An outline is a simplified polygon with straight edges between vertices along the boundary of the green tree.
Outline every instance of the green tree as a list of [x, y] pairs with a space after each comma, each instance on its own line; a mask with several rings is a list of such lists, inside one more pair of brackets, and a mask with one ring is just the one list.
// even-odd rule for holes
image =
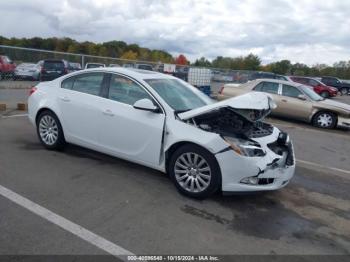
[[205, 57], [201, 57], [201, 58], [196, 60], [193, 64], [195, 66], [207, 67], [211, 67], [211, 62], [207, 59]]

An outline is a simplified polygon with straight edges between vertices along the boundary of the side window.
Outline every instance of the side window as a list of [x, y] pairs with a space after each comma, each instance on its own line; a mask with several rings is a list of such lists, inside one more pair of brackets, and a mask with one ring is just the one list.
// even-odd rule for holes
[[62, 81], [61, 86], [61, 88], [68, 89], [72, 89], [74, 81], [74, 77], [69, 77], [71, 78], [68, 78]]
[[88, 74], [84, 74], [76, 76], [74, 82], [72, 86], [72, 90], [73, 90], [84, 93], [94, 95], [98, 95], [100, 94], [101, 86], [103, 81], [104, 75], [104, 73], [86, 73]]
[[312, 79], [309, 79], [308, 82], [308, 84], [314, 87], [318, 85], [318, 82]]
[[140, 86], [133, 81], [125, 77], [113, 74], [111, 78], [110, 83], [108, 98], [115, 101], [127, 104], [132, 105], [137, 101], [141, 99], [147, 98], [151, 100], [153, 100], [149, 94]]
[[271, 93], [274, 94], [278, 94], [279, 85], [278, 83], [268, 82], [264, 82], [262, 89], [263, 92]]
[[253, 90], [256, 91], [262, 91], [263, 86], [264, 82], [260, 82], [257, 86], [255, 86]]
[[282, 95], [285, 96], [297, 98], [299, 95], [303, 95], [301, 94], [303, 93], [296, 88], [292, 86], [287, 85], [283, 85], [282, 91]]

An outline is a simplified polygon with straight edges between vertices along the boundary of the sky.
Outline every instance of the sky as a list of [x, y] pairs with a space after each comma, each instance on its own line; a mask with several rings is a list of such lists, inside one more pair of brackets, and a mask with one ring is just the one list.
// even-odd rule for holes
[[236, 57], [253, 53], [259, 56], [265, 64], [284, 59], [313, 65], [318, 63], [329, 64], [342, 60], [350, 61], [350, 1], [345, 0], [202, 0], [80, 0], [0, 0], [0, 35], [7, 37], [68, 37], [81, 41], [92, 41], [98, 43], [114, 40], [120, 40], [129, 43], [136, 43], [143, 47], [168, 51], [174, 55], [183, 54], [192, 61], [203, 56], [211, 60], [218, 56]]

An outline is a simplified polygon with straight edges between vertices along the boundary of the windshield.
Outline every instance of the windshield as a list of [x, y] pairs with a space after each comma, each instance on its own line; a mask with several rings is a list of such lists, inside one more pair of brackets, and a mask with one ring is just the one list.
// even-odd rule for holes
[[177, 112], [182, 112], [201, 107], [210, 103], [210, 99], [206, 97], [200, 91], [196, 92], [186, 85], [175, 79], [151, 79], [145, 80], [165, 101], [165, 102]]
[[305, 86], [301, 86], [302, 91], [303, 89], [304, 94], [306, 94], [311, 100], [315, 101], [319, 101], [324, 100], [324, 98], [320, 96], [309, 87]]

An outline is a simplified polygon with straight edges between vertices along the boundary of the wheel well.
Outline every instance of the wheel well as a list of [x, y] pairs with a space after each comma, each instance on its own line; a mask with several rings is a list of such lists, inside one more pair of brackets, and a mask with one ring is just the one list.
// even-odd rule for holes
[[56, 115], [57, 118], [57, 116], [51, 109], [47, 108], [41, 108], [37, 113], [35, 119], [35, 123], [39, 122], [38, 121], [38, 118], [42, 112], [47, 111], [49, 111]]
[[[48, 108], [41, 108], [37, 113], [35, 119], [35, 123], [37, 123], [38, 119], [38, 118], [42, 112], [47, 111], [49, 111], [55, 115], [58, 120], [60, 125], [62, 126], [62, 122], [61, 121], [57, 115], [54, 111]], [[63, 127], [62, 128], [63, 130]]]
[[[168, 170], [169, 162], [173, 153], [179, 148], [185, 145], [193, 145], [199, 147], [200, 147], [209, 152], [207, 149], [200, 145], [192, 142], [186, 141], [180, 141], [182, 142], [178, 142], [170, 146], [168, 150], [165, 153], [165, 166], [166, 172], [168, 175]], [[214, 157], [219, 167], [220, 169], [220, 167], [217, 161], [215, 155]]]

